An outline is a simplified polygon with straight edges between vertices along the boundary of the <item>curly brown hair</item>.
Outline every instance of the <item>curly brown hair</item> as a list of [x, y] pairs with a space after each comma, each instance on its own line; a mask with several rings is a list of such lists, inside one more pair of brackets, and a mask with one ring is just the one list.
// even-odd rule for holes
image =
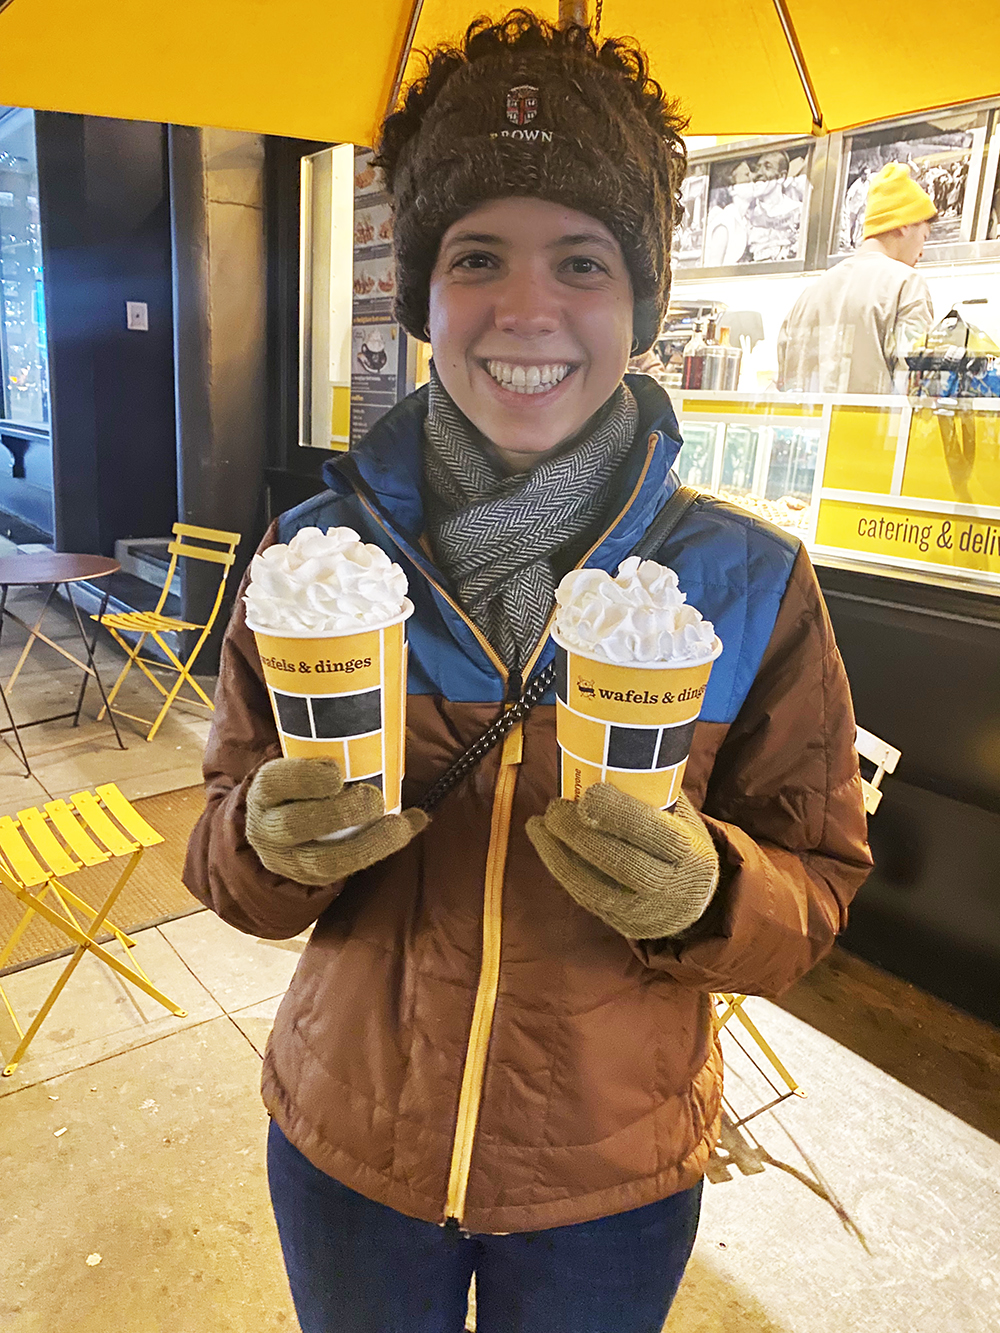
[[679, 190], [687, 168], [687, 151], [683, 133], [689, 124], [678, 99], [670, 98], [650, 73], [648, 57], [633, 37], [608, 38], [599, 43], [589, 29], [575, 23], [561, 29], [524, 8], [515, 8], [497, 22], [482, 14], [470, 23], [460, 44], [419, 51], [426, 67], [422, 75], [408, 85], [399, 108], [388, 115], [383, 123], [375, 164], [382, 169], [390, 195], [394, 192], [395, 170], [404, 146], [418, 133], [426, 113], [452, 75], [465, 66], [504, 52], [530, 53], [546, 51], [563, 51], [588, 58], [621, 76], [621, 94], [630, 100], [636, 111], [663, 140], [675, 167], [674, 224], [683, 216]]

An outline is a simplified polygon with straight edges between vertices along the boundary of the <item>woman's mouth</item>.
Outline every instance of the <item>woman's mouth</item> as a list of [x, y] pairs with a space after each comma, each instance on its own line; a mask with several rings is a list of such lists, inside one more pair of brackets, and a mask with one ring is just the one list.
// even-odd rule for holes
[[555, 389], [576, 367], [569, 363], [540, 363], [527, 365], [491, 359], [481, 363], [488, 374], [501, 389], [520, 395], [539, 395]]

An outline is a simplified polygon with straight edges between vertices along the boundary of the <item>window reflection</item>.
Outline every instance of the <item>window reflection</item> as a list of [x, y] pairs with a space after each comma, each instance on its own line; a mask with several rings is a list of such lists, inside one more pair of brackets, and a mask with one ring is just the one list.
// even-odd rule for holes
[[818, 454], [818, 433], [814, 430], [805, 430], [789, 428], [775, 428], [773, 434], [766, 484], [764, 495], [766, 499], [774, 500], [789, 496], [808, 502], [812, 495]]
[[0, 372], [3, 386], [0, 401], [0, 419], [26, 424], [46, 425], [49, 418], [48, 384], [41, 241], [33, 112], [27, 109], [0, 110], [0, 285], [2, 289], [2, 317], [0, 321]]
[[758, 451], [759, 431], [738, 425], [728, 425], [726, 429], [726, 436], [722, 462], [720, 489], [727, 496], [743, 496], [752, 492]]

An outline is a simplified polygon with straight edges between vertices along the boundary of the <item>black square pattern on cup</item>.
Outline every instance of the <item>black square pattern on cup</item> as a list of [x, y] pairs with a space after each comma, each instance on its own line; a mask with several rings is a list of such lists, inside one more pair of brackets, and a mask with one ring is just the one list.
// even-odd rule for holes
[[608, 743], [607, 762], [608, 767], [621, 769], [648, 770], [653, 769], [659, 735], [655, 728], [633, 728], [611, 725]]
[[696, 721], [692, 721], [676, 726], [663, 728], [661, 740], [655, 766], [658, 769], [674, 766], [687, 758], [690, 752]]
[[360, 783], [376, 787], [380, 793], [383, 791], [383, 776], [380, 772], [376, 774], [369, 775], [350, 782], [344, 783], [345, 787], [352, 787]]
[[286, 735], [299, 738], [310, 739], [312, 735], [306, 697], [287, 694], [273, 690], [273, 695], [281, 732]]
[[313, 697], [311, 701], [315, 735], [316, 739], [330, 739], [363, 735], [377, 730], [382, 726], [381, 689], [376, 689], [348, 695]]
[[555, 652], [555, 690], [557, 697], [565, 703], [568, 703], [567, 672], [568, 665], [566, 650], [557, 645]]

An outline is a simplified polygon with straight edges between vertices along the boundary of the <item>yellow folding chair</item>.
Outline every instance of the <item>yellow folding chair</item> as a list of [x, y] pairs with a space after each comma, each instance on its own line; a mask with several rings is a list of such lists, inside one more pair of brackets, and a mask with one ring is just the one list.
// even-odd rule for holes
[[[729, 1033], [776, 1093], [775, 1098], [748, 1115], [734, 1121], [734, 1128], [738, 1127], [793, 1095], [802, 1097], [806, 1095], [744, 1010], [746, 995], [722, 993], [713, 996], [713, 1019], [716, 1033], [720, 1032], [735, 1017], [784, 1086], [785, 1092], [771, 1078], [742, 1043], [737, 1040], [733, 1028], [728, 1029]], [[900, 751], [861, 727], [857, 727], [855, 744], [859, 755], [873, 764], [876, 769], [870, 781], [862, 778], [863, 797], [866, 813], [875, 814], [883, 795], [880, 789], [881, 780], [886, 773], [893, 773], [901, 757]]]
[[776, 1094], [774, 1098], [747, 1115], [734, 1120], [734, 1128], [739, 1127], [793, 1095], [805, 1097], [804, 1093], [743, 1008], [747, 996], [743, 994], [720, 993], [713, 996], [714, 1003], [713, 1018], [716, 1033], [721, 1032], [734, 1018], [738, 1021], [778, 1077], [785, 1090], [776, 1084], [768, 1073], [738, 1039], [733, 1029], [728, 1029], [729, 1034]]
[[[97, 941], [103, 931], [112, 934], [124, 947], [131, 948], [136, 942], [111, 922], [108, 916], [147, 848], [165, 840], [139, 813], [112, 783], [73, 795], [69, 804], [61, 799], [46, 803], [44, 813], [34, 807], [0, 818], [0, 885], [22, 903], [26, 910], [0, 952], [0, 974], [31, 921], [36, 914], [65, 935], [77, 947], [28, 1028], [24, 1030], [1, 983], [0, 996], [21, 1041], [2, 1069], [3, 1076], [12, 1076], [45, 1018], [86, 952], [95, 957], [179, 1018], [187, 1013], [156, 988], [136, 961], [122, 961]], [[127, 856], [124, 869], [99, 907], [92, 906], [62, 883], [63, 879], [87, 867]]]
[[[155, 610], [148, 612], [126, 612], [92, 617], [108, 629], [114, 639], [126, 652], [127, 660], [108, 696], [108, 706], [116, 713], [148, 726], [147, 741], [152, 740], [186, 680], [199, 698], [182, 701], [212, 710], [215, 706], [191, 675], [194, 663], [211, 631], [221, 606], [227, 578], [242, 534], [184, 524], [175, 522], [172, 529], [176, 539], [167, 545], [171, 560]], [[221, 565], [221, 575], [213, 606], [206, 623], [196, 624], [164, 615], [163, 609], [180, 559], [191, 559]], [[154, 721], [138, 717], [112, 705], [133, 664], [137, 665], [165, 699]], [[166, 634], [202, 630], [186, 661], [181, 660], [162, 636]], [[141, 657], [141, 651], [148, 637], [152, 638], [166, 658], [167, 662]], [[154, 669], [177, 672], [177, 681], [168, 691], [154, 673]], [[124, 638], [123, 634], [139, 636], [132, 645]], [[98, 721], [105, 715], [102, 707]], [[215, 543], [210, 546], [197, 543]]]

